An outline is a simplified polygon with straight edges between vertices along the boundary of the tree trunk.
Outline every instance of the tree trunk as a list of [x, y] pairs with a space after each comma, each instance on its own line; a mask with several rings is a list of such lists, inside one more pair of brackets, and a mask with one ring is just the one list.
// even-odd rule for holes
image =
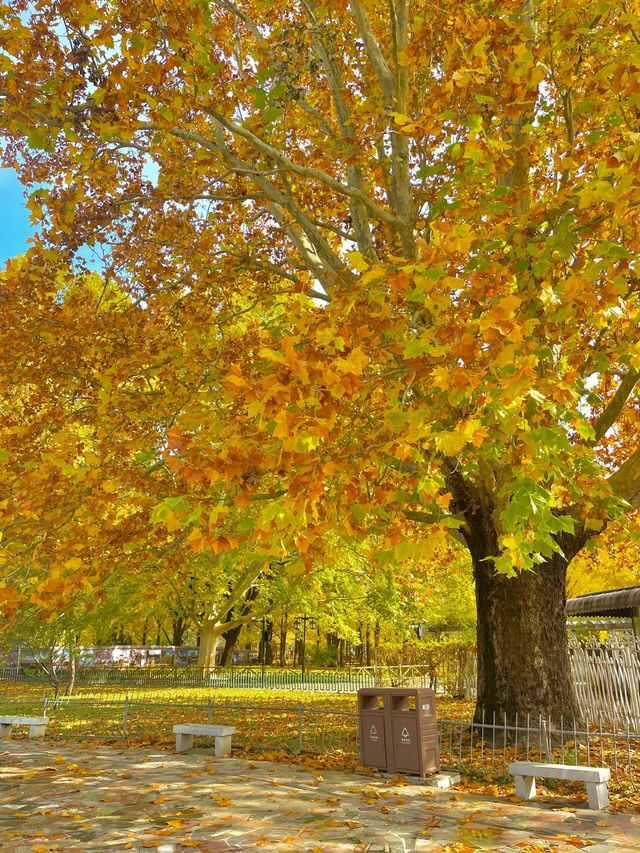
[[281, 618], [280, 628], [279, 649], [279, 664], [280, 668], [284, 668], [286, 659], [287, 627], [287, 616], [285, 613]]
[[372, 665], [372, 656], [371, 641], [370, 630], [368, 626], [367, 626], [365, 634], [365, 654], [366, 666], [369, 667]]
[[76, 673], [77, 661], [77, 657], [75, 651], [73, 651], [70, 656], [69, 673], [69, 680], [65, 691], [65, 695], [71, 696], [75, 685]]
[[221, 653], [220, 666], [225, 667], [230, 665], [236, 645], [242, 629], [244, 626], [241, 624], [232, 628], [227, 631], [223, 632], [222, 636], [224, 639], [224, 645]]
[[216, 665], [216, 654], [221, 632], [221, 627], [218, 623], [211, 620], [205, 620], [202, 624], [200, 634], [200, 640], [198, 653], [197, 666], [205, 670], [213, 669]]
[[[220, 666], [228, 666], [232, 661], [232, 656], [240, 634], [243, 624], [228, 629], [227, 631], [222, 631], [223, 624], [218, 627], [224, 640], [224, 646], [221, 653]], [[258, 589], [255, 585], [247, 589], [240, 611], [240, 617], [243, 618], [247, 616], [251, 610], [252, 604], [257, 595]], [[234, 618], [234, 609], [232, 606], [226, 613], [224, 620], [225, 624], [230, 623]]]
[[362, 622], [359, 622], [358, 628], [359, 642], [356, 649], [356, 654], [358, 662], [358, 665], [363, 666], [364, 664], [364, 650], [363, 627]]
[[476, 507], [473, 528], [466, 538], [471, 552], [475, 581], [477, 616], [477, 659], [478, 669], [476, 721], [497, 719], [502, 720], [505, 713], [511, 722], [517, 714], [521, 721], [529, 714], [533, 720], [541, 716], [557, 721], [570, 719], [579, 715], [569, 661], [565, 610], [567, 565], [586, 540], [564, 534], [560, 543], [565, 556], [557, 554], [533, 571], [524, 571], [514, 577], [496, 574], [491, 558], [499, 553], [498, 538], [489, 512], [481, 520]]
[[264, 625], [264, 629], [261, 633], [261, 637], [259, 647], [259, 659], [262, 665], [272, 665], [274, 656], [272, 643], [273, 639], [273, 623], [267, 619]]
[[181, 615], [172, 617], [172, 645], [175, 647], [181, 647], [183, 644], [184, 636], [188, 623], [188, 619]]

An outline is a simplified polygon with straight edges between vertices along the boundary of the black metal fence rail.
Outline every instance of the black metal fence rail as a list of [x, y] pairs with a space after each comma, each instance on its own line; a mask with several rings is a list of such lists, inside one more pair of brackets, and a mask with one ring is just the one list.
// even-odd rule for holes
[[[201, 687], [229, 689], [306, 690], [314, 692], [338, 692], [353, 693], [363, 687], [382, 686], [429, 686], [430, 680], [427, 667], [411, 666], [365, 667], [342, 671], [329, 669], [301, 671], [289, 669], [278, 670], [255, 667], [219, 667], [206, 671], [194, 667], [104, 668], [80, 668], [76, 671], [75, 682], [80, 686], [94, 686], [105, 685], [139, 687]], [[46, 683], [42, 671], [35, 668], [15, 667], [0, 669], [0, 681], [19, 683]], [[70, 675], [68, 670], [60, 670], [59, 683], [64, 686], [69, 682]]]

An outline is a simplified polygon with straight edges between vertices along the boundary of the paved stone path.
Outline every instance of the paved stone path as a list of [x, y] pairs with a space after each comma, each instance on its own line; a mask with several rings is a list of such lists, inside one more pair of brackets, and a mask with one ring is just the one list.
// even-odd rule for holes
[[173, 853], [255, 850], [321, 853], [425, 853], [430, 850], [454, 853], [476, 850], [504, 853], [567, 853], [586, 848], [592, 853], [629, 853], [640, 849], [640, 815], [599, 813], [573, 801], [557, 797], [534, 806], [503, 798], [488, 799], [461, 792], [435, 791], [413, 782], [399, 786], [396, 781], [335, 771], [320, 772], [285, 764], [237, 759], [215, 759], [208, 749], [180, 755], [149, 749], [128, 749], [12, 739], [0, 742], [0, 850], [15, 853], [46, 853], [50, 851], [146, 851]]

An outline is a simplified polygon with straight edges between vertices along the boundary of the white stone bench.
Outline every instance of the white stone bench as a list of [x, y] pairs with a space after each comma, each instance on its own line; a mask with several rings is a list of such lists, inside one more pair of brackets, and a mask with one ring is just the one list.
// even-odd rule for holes
[[29, 727], [29, 739], [44, 737], [48, 718], [44, 717], [10, 716], [0, 716], [0, 738], [8, 737], [11, 733], [13, 725], [24, 725]]
[[606, 807], [608, 803], [608, 788], [607, 783], [610, 778], [610, 769], [602, 767], [590, 767], [571, 765], [551, 764], [522, 761], [509, 764], [509, 773], [514, 776], [515, 781], [516, 795], [524, 800], [531, 800], [536, 794], [535, 777], [579, 781], [586, 782], [589, 808], [594, 809], [601, 809]]
[[214, 752], [215, 756], [220, 757], [229, 756], [231, 752], [231, 737], [236, 731], [236, 727], [224, 726], [218, 726], [206, 724], [178, 724], [173, 727], [173, 730], [176, 735], [176, 751], [180, 753], [191, 749], [193, 745], [193, 737], [196, 735], [214, 737]]

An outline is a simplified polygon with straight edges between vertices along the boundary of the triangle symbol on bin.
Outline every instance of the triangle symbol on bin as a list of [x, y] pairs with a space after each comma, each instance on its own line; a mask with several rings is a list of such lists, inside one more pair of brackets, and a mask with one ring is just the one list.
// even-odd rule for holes
[[404, 738], [409, 738], [409, 733], [406, 727], [404, 727], [401, 733], [401, 737]]
[[375, 726], [376, 725], [372, 725], [370, 730], [370, 734], [375, 736], [376, 734], [377, 736], [377, 730]]

